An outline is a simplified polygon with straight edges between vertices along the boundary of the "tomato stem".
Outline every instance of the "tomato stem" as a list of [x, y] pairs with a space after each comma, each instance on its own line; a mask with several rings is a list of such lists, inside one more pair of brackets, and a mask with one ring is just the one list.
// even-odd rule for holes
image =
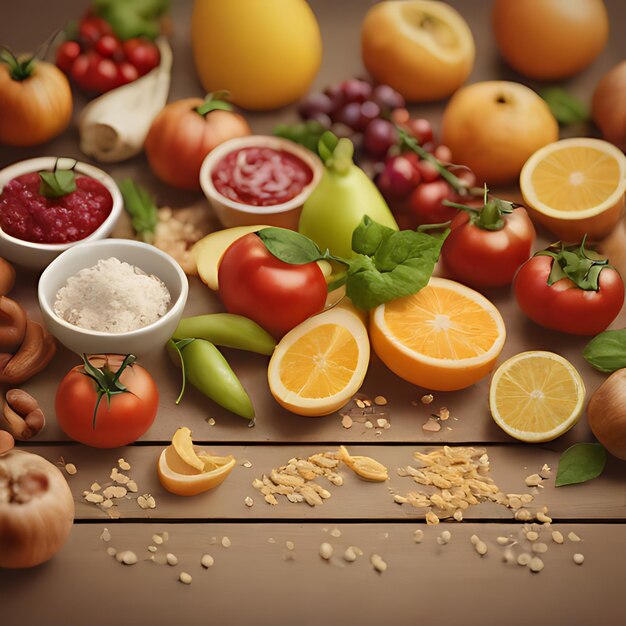
[[197, 113], [204, 117], [209, 113], [216, 110], [232, 111], [232, 105], [225, 100], [231, 95], [228, 91], [225, 90], [207, 94], [203, 104], [194, 109]]

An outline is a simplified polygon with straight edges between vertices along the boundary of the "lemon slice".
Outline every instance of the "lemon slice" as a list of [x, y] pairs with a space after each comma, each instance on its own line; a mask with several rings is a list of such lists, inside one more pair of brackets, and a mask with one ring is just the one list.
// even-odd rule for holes
[[541, 351], [530, 351], [518, 354], [504, 362], [496, 371], [491, 382], [489, 398], [491, 412], [494, 420], [508, 435], [525, 442], [544, 442], [553, 440], [566, 432], [576, 424], [582, 411], [585, 395], [585, 387], [580, 375], [571, 363], [559, 355], [551, 352]]
[[194, 449], [190, 429], [186, 427], [180, 427], [175, 433], [172, 439], [172, 445], [179, 457], [189, 466], [199, 471], [204, 471], [205, 466], [203, 460], [199, 458]]
[[285, 335], [274, 351], [268, 369], [268, 382], [272, 393], [277, 402], [290, 411], [307, 416], [318, 416], [332, 413], [348, 402], [361, 386], [369, 364], [370, 349], [367, 330], [359, 315], [345, 305], [330, 309], [307, 320]]

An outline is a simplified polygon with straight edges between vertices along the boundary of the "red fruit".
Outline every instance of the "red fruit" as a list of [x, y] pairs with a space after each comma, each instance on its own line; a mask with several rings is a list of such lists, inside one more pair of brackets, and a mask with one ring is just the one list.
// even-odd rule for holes
[[452, 219], [459, 210], [453, 207], [448, 207], [442, 204], [443, 200], [452, 200], [455, 195], [453, 190], [444, 179], [440, 179], [433, 182], [425, 183], [421, 184], [412, 192], [410, 200], [411, 204], [411, 211], [416, 218], [419, 224], [427, 224], [442, 223]]
[[344, 81], [340, 84], [340, 88], [343, 93], [344, 102], [348, 103], [353, 102], [361, 103], [370, 98], [373, 90], [372, 85], [368, 82], [356, 79], [351, 79]]
[[89, 45], [95, 45], [98, 40], [104, 35], [112, 34], [111, 26], [103, 19], [96, 17], [83, 18], [79, 24], [79, 38]]
[[71, 67], [70, 74], [75, 83], [82, 89], [86, 82], [88, 82], [87, 75], [90, 64], [90, 57], [89, 52], [85, 54], [80, 54], [75, 60]]
[[438, 160], [445, 164], [449, 164], [452, 159], [452, 154], [450, 149], [445, 145], [441, 144], [434, 149], [433, 154]]
[[391, 147], [397, 143], [398, 139], [397, 132], [393, 124], [384, 119], [374, 119], [370, 121], [365, 130], [363, 141], [363, 146], [366, 151], [374, 157], [381, 158], [385, 156]]
[[119, 57], [122, 52], [122, 45], [119, 39], [112, 35], [104, 35], [96, 42], [95, 49], [102, 57], [110, 58]]
[[433, 132], [432, 127], [429, 121], [422, 118], [410, 119], [407, 123], [408, 128], [411, 133], [417, 140], [420, 146], [433, 141]]
[[75, 61], [81, 53], [81, 49], [79, 43], [75, 41], [65, 41], [58, 47], [56, 57], [56, 64], [61, 70], [67, 74], [69, 74]]
[[123, 43], [123, 51], [127, 61], [136, 68], [140, 76], [142, 76], [158, 66], [160, 61], [160, 56], [158, 48], [149, 40], [142, 38], [134, 38], [128, 40]]
[[123, 61], [117, 65], [117, 80], [118, 86], [124, 85], [134, 81], [139, 78], [139, 73], [135, 66], [126, 61]]
[[440, 177], [439, 172], [435, 165], [426, 160], [422, 160], [418, 162], [417, 167], [421, 175], [422, 180], [426, 183], [431, 183], [437, 181]]
[[408, 155], [400, 155], [387, 160], [385, 167], [378, 180], [378, 185], [385, 197], [396, 199], [400, 199], [408, 196], [421, 181], [421, 176], [419, 172], [408, 157]]

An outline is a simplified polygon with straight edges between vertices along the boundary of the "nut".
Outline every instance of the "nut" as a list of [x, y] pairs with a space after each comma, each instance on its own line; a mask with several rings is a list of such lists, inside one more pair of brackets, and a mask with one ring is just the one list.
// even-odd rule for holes
[[56, 351], [56, 342], [53, 336], [39, 324], [30, 320], [26, 320], [26, 331], [22, 342], [16, 354], [0, 354], [0, 384], [19, 384], [27, 380], [44, 369], [52, 359]]
[[2, 295], [0, 298], [0, 353], [7, 353], [14, 354], [21, 345], [24, 339], [26, 331], [27, 316], [23, 308], [15, 301]]

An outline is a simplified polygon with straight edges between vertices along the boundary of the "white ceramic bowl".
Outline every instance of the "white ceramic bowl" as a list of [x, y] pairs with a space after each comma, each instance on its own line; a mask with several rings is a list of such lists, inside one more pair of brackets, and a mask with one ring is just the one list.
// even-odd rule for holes
[[[183, 314], [188, 294], [188, 278], [174, 259], [154, 246], [140, 242], [120, 239], [106, 239], [99, 241], [83, 243], [74, 246], [53, 260], [41, 276], [38, 285], [38, 298], [44, 322], [51, 333], [67, 348], [79, 354], [113, 353], [141, 355], [162, 349], [175, 330]], [[57, 293], [69, 278], [84, 268], [92, 267], [101, 259], [105, 259], [115, 257], [139, 268], [148, 274], [153, 274], [162, 280], [170, 292], [171, 298], [170, 308], [165, 315], [155, 322], [143, 328], [123, 333], [111, 333], [86, 330], [67, 322], [55, 314], [54, 307]]]
[[[230, 139], [219, 145], [210, 152], [203, 161], [200, 172], [200, 184], [205, 195], [215, 211], [218, 218], [225, 227], [264, 224], [296, 230], [303, 204], [320, 180], [323, 172], [323, 165], [318, 157], [309, 150], [291, 141], [279, 137], [258, 135]], [[260, 207], [236, 202], [222, 195], [215, 187], [212, 180], [212, 173], [215, 166], [230, 152], [244, 148], [258, 146], [287, 151], [298, 157], [312, 169], [313, 177], [310, 183], [296, 196], [287, 202], [270, 206]]]
[[7, 183], [18, 176], [28, 173], [46, 170], [52, 171], [57, 160], [64, 165], [76, 162], [75, 171], [95, 179], [107, 188], [113, 199], [112, 211], [102, 224], [89, 236], [79, 241], [65, 244], [45, 244], [29, 242], [10, 236], [0, 228], [0, 255], [8, 260], [20, 265], [35, 269], [43, 269], [56, 257], [66, 250], [80, 243], [103, 239], [110, 235], [123, 209], [123, 199], [120, 191], [114, 180], [106, 173], [100, 169], [88, 164], [70, 158], [40, 157], [19, 162], [0, 170], [0, 192]]

